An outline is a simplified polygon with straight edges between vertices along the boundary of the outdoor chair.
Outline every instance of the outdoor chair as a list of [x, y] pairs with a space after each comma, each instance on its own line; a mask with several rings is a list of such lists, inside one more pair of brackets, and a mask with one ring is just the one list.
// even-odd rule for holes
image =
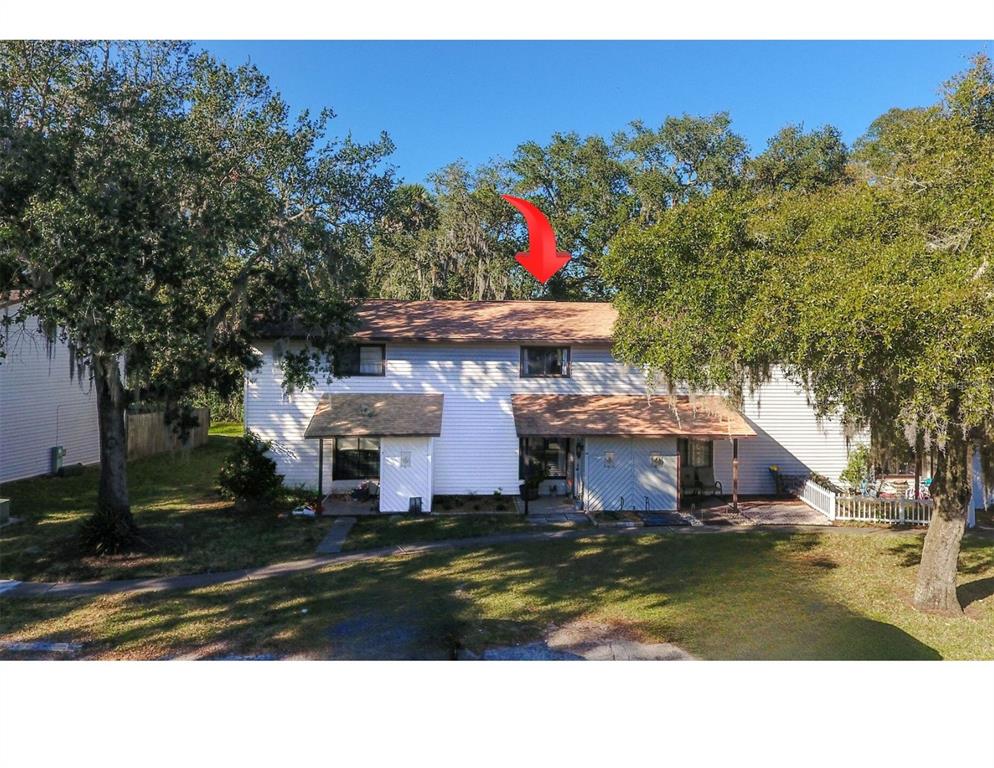
[[702, 494], [707, 493], [713, 496], [722, 495], [722, 486], [720, 482], [715, 479], [713, 467], [696, 467], [697, 485]]

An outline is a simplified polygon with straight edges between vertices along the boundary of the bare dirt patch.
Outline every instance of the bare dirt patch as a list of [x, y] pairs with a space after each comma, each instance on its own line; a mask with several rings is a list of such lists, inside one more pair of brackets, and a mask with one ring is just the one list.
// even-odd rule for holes
[[641, 640], [637, 632], [628, 626], [583, 619], [579, 619], [560, 626], [550, 626], [542, 640], [521, 645], [496, 647], [485, 650], [480, 657], [465, 652], [461, 659], [504, 660], [692, 660], [693, 656], [672, 643], [652, 643]]

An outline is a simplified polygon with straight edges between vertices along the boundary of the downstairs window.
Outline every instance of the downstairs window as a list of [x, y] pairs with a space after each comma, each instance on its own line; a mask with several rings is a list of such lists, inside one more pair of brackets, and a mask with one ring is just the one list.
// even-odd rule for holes
[[360, 480], [377, 479], [379, 475], [380, 442], [378, 438], [360, 437], [337, 437], [335, 441], [332, 472], [333, 480]]
[[565, 479], [567, 472], [567, 441], [563, 438], [550, 438], [531, 437], [522, 439], [522, 448], [523, 469], [527, 472], [531, 473], [538, 472], [541, 468], [549, 479]]

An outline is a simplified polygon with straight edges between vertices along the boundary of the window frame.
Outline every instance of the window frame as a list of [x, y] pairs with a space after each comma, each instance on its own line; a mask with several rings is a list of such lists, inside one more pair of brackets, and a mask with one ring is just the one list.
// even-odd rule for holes
[[[382, 445], [380, 437], [367, 435], [355, 436], [343, 436], [332, 437], [332, 481], [362, 481], [379, 479], [382, 460]], [[365, 468], [368, 473], [369, 465], [368, 457], [359, 457], [355, 460], [344, 462], [340, 459], [341, 453], [354, 452], [358, 454], [365, 454], [376, 453], [376, 469], [373, 475], [347, 473], [347, 475], [340, 473], [343, 465], [349, 467]], [[357, 444], [355, 449], [343, 449], [339, 448], [339, 441], [352, 440]], [[371, 440], [376, 442], [376, 451], [361, 448], [361, 440]]]
[[[366, 377], [383, 377], [386, 375], [387, 353], [387, 345], [384, 343], [357, 343], [352, 346], [355, 351], [354, 360], [352, 359], [350, 351], [350, 358], [344, 371], [342, 376], [351, 377], [357, 376]], [[378, 372], [361, 372], [361, 352], [363, 348], [378, 348], [380, 351], [380, 368]]]
[[[678, 443], [678, 452], [680, 456], [681, 465], [685, 467], [714, 467], [714, 441], [710, 439], [705, 440], [690, 438], [679, 438]], [[691, 463], [692, 448], [691, 443], [707, 445], [708, 455], [708, 459], [707, 463]]]
[[[570, 345], [521, 345], [519, 355], [519, 378], [526, 379], [565, 378], [571, 378], [572, 370], [572, 350]], [[530, 374], [526, 372], [526, 355], [528, 350], [565, 350], [565, 372], [551, 373]]]
[[[567, 480], [569, 475], [569, 438], [559, 437], [526, 436], [521, 438], [520, 452], [522, 477], [530, 476], [528, 472], [529, 465], [540, 467], [546, 470], [548, 469], [548, 462], [544, 460], [546, 454], [551, 452], [547, 445], [552, 441], [559, 443], [557, 463], [557, 474], [547, 474], [544, 479], [553, 480]], [[532, 452], [529, 447], [530, 441], [541, 441], [541, 447]], [[559, 469], [561, 465], [561, 475]]]

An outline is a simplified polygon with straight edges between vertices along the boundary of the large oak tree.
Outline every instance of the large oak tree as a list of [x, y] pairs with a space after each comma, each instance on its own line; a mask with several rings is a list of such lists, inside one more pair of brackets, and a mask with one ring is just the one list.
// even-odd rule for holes
[[836, 139], [831, 132], [804, 138], [791, 133], [779, 135], [769, 153], [744, 168], [748, 183], [670, 208], [654, 228], [629, 227], [615, 241], [603, 272], [619, 289], [618, 351], [627, 361], [646, 365], [659, 376], [703, 388], [725, 388], [736, 396], [779, 366], [806, 387], [821, 414], [839, 414], [854, 427], [925, 438], [939, 449], [932, 490], [935, 507], [924, 545], [913, 602], [923, 610], [957, 614], [956, 567], [971, 491], [969, 471], [973, 450], [980, 450], [989, 485], [994, 481], [994, 158], [994, 73], [988, 60], [982, 57], [948, 85], [942, 102], [928, 109], [889, 112], [874, 124], [843, 173]]
[[297, 322], [310, 343], [283, 358], [289, 386], [307, 384], [324, 369], [327, 354], [341, 345], [352, 320], [348, 286], [357, 273], [352, 253], [365, 239], [393, 183], [380, 162], [392, 148], [386, 136], [368, 146], [326, 136], [331, 113], [293, 117], [263, 75], [250, 66], [232, 69], [179, 43], [4, 42], [0, 51], [0, 294], [20, 290], [24, 299], [15, 322], [35, 315], [49, 334], [60, 334], [72, 350], [80, 374], [92, 377], [97, 397], [101, 453], [98, 508], [85, 529], [87, 543], [105, 552], [132, 545], [137, 534], [128, 499], [124, 422], [126, 406], [135, 397], [155, 399], [175, 412], [192, 388], [237, 377], [256, 362], [249, 343], [257, 322]]

